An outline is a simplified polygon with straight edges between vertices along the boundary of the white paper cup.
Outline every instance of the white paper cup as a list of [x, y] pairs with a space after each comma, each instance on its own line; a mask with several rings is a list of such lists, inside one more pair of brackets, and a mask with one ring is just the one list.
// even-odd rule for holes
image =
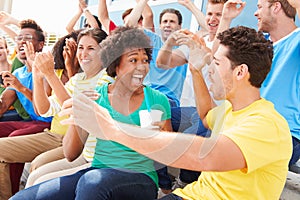
[[140, 110], [139, 113], [141, 128], [154, 129], [159, 128], [156, 126], [150, 125], [154, 122], [158, 122], [162, 120], [161, 119], [163, 112], [159, 110], [151, 110], [150, 112], [147, 110]]

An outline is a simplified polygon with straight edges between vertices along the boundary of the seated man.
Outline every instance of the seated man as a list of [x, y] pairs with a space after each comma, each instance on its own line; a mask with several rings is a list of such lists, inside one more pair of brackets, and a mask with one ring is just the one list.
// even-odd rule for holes
[[[32, 121], [22, 122], [24, 121], [13, 122], [15, 121], [4, 122], [0, 122], [0, 137], [16, 136], [21, 135], [32, 134], [44, 130], [45, 128], [49, 128], [50, 124], [52, 118], [45, 118], [40, 116], [35, 113], [34, 108], [32, 102], [32, 88], [33, 88], [31, 60], [30, 56], [34, 57], [34, 53], [42, 51], [44, 44], [45, 37], [43, 31], [40, 27], [35, 21], [31, 20], [24, 20], [20, 22], [21, 29], [19, 34], [16, 38], [18, 55], [19, 59], [24, 60], [25, 65], [22, 67], [17, 69], [12, 73], [6, 71], [0, 73], [3, 79], [3, 84], [6, 89], [2, 94], [0, 101], [0, 116], [5, 112], [6, 112], [16, 99], [19, 99], [22, 105], [30, 116]], [[26, 49], [28, 53], [25, 54]]]
[[[209, 75], [211, 82], [210, 90], [216, 100], [227, 99], [218, 107], [211, 103], [211, 98], [200, 70], [205, 64], [200, 58], [208, 57], [202, 46], [191, 48], [189, 61], [191, 68], [198, 112], [205, 126], [212, 130], [212, 135], [209, 139], [194, 135], [178, 134], [146, 130], [113, 121], [106, 109], [97, 105], [82, 95], [73, 100], [72, 108], [64, 110], [60, 115], [78, 114], [65, 121], [65, 123], [78, 125], [86, 130], [94, 132], [98, 138], [115, 141], [131, 148], [159, 162], [179, 168], [202, 171], [198, 181], [191, 183], [184, 188], [175, 190], [172, 194], [166, 196], [161, 199], [275, 199], [279, 199], [285, 183], [288, 170], [288, 165], [292, 152], [292, 143], [287, 122], [274, 108], [272, 103], [260, 97], [259, 88], [270, 70], [273, 56], [273, 47], [271, 42], [265, 39], [262, 33], [250, 28], [240, 26], [224, 31], [216, 37], [220, 40], [220, 45], [209, 68]], [[83, 112], [94, 113], [95, 118], [81, 120]], [[66, 101], [65, 106], [69, 105], [72, 101]]]
[[[25, 65], [17, 69], [12, 74], [8, 71], [0, 72], [0, 75], [3, 79], [3, 84], [6, 89], [4, 90], [0, 99], [0, 116], [8, 110], [14, 102], [18, 99], [29, 115], [31, 120], [25, 121], [10, 121], [0, 122], [0, 138], [34, 134], [40, 132], [47, 128], [49, 128], [52, 117], [42, 117], [36, 114], [32, 102], [33, 99], [32, 94], [33, 85], [32, 72], [32, 67], [31, 62], [34, 57], [35, 52], [41, 52], [43, 48], [45, 38], [42, 28], [33, 20], [28, 20], [24, 20], [20, 22], [20, 33], [16, 37], [18, 57]], [[9, 187], [11, 183], [1, 178], [0, 181], [5, 181], [0, 183], [0, 199], [6, 199], [6, 198], [10, 192], [1, 186], [3, 184]], [[23, 164], [18, 164], [10, 168], [10, 171], [14, 171], [15, 174], [22, 174]], [[5, 171], [9, 170], [7, 165], [4, 166], [1, 159], [0, 168], [0, 176]]]

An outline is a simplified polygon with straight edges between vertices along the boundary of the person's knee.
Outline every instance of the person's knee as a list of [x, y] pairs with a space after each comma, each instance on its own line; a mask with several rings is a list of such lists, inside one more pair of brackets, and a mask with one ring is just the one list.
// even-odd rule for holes
[[82, 176], [79, 181], [78, 184], [79, 187], [90, 188], [94, 188], [98, 186], [102, 187], [101, 188], [101, 189], [110, 188], [114, 185], [113, 180], [113, 176], [111, 176], [111, 174], [110, 170], [98, 169], [94, 170], [91, 170], [87, 172], [83, 175]]

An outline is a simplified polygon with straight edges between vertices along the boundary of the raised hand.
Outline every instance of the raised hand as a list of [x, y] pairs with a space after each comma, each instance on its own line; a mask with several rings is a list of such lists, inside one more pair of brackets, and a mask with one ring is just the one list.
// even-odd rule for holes
[[79, 0], [79, 8], [83, 11], [86, 7], [87, 9], [87, 5], [85, 1], [86, 0]]
[[5, 25], [7, 25], [12, 23], [12, 19], [13, 19], [11, 15], [4, 11], [0, 11], [0, 24]]
[[244, 2], [241, 0], [228, 0], [224, 5], [223, 9], [222, 18], [226, 19], [230, 19], [231, 20], [235, 18], [241, 13], [244, 8], [246, 4], [246, 2]]
[[190, 70], [201, 70], [205, 65], [210, 63], [211, 59], [211, 51], [208, 47], [207, 49], [204, 39], [195, 34], [188, 30], [184, 29], [177, 31], [174, 37], [179, 45], [184, 45], [188, 46], [190, 51], [188, 63], [190, 64]]
[[178, 3], [186, 7], [188, 7], [192, 4], [191, 0], [178, 0]]
[[23, 45], [26, 57], [26, 61], [25, 62], [27, 66], [27, 67], [32, 68], [33, 63], [35, 58], [36, 53], [33, 45], [32, 42], [28, 41], [25, 42], [27, 43]]
[[82, 128], [88, 132], [88, 133], [92, 134], [98, 138], [105, 139], [109, 139], [108, 137], [113, 135], [115, 131], [121, 131], [116, 125], [114, 121], [107, 110], [100, 106], [83, 94], [76, 94], [72, 99], [67, 100], [63, 103], [62, 110], [59, 114], [59, 116], [69, 116], [69, 118], [60, 122], [64, 124], [76, 125]]
[[289, 0], [287, 1], [291, 4], [290, 5], [297, 9], [298, 8], [299, 10], [300, 6], [300, 1], [298, 0]]
[[52, 52], [48, 52], [46, 53], [38, 53], [34, 61], [34, 67], [38, 68], [38, 69], [43, 75], [47, 77], [47, 76], [55, 74], [54, 69], [54, 59], [52, 54], [50, 53]]
[[2, 77], [4, 77], [3, 80], [3, 85], [5, 88], [8, 87], [16, 89], [18, 91], [22, 91], [20, 90], [24, 87], [16, 77], [12, 73], [8, 71], [5, 71], [1, 73]]
[[63, 51], [63, 55], [66, 69], [68, 73], [68, 77], [70, 78], [71, 77], [76, 73], [78, 72], [79, 65], [78, 64], [77, 65], [78, 61], [76, 57], [77, 48], [77, 44], [75, 40], [72, 38], [67, 38], [65, 42], [66, 44], [64, 47]]

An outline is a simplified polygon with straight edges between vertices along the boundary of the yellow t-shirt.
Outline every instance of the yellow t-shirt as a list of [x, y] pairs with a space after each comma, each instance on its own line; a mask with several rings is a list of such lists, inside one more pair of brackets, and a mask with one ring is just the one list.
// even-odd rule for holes
[[241, 150], [245, 158], [247, 164], [247, 168], [225, 172], [202, 172], [198, 180], [190, 184], [183, 189], [178, 189], [174, 191], [175, 194], [189, 200], [195, 199], [208, 200], [222, 199], [237, 200], [255, 199], [260, 200], [278, 200], [283, 189], [285, 183], [288, 170], [288, 165], [292, 152], [292, 143], [291, 136], [287, 122], [274, 108], [273, 104], [265, 99], [261, 99], [241, 110], [233, 112], [231, 105], [228, 101], [212, 110], [207, 114], [207, 122], [213, 134], [219, 133], [225, 135], [237, 144]]
[[[51, 123], [50, 132], [58, 134], [65, 135], [66, 132], [69, 126], [67, 125], [63, 125], [59, 122], [61, 121], [62, 121], [62, 120], [67, 118], [67, 116], [60, 117], [56, 114], [55, 114], [52, 119]], [[55, 72], [58, 77], [61, 78], [61, 77], [63, 73], [63, 69], [56, 69]], [[52, 90], [52, 95], [54, 95], [53, 91]]]

